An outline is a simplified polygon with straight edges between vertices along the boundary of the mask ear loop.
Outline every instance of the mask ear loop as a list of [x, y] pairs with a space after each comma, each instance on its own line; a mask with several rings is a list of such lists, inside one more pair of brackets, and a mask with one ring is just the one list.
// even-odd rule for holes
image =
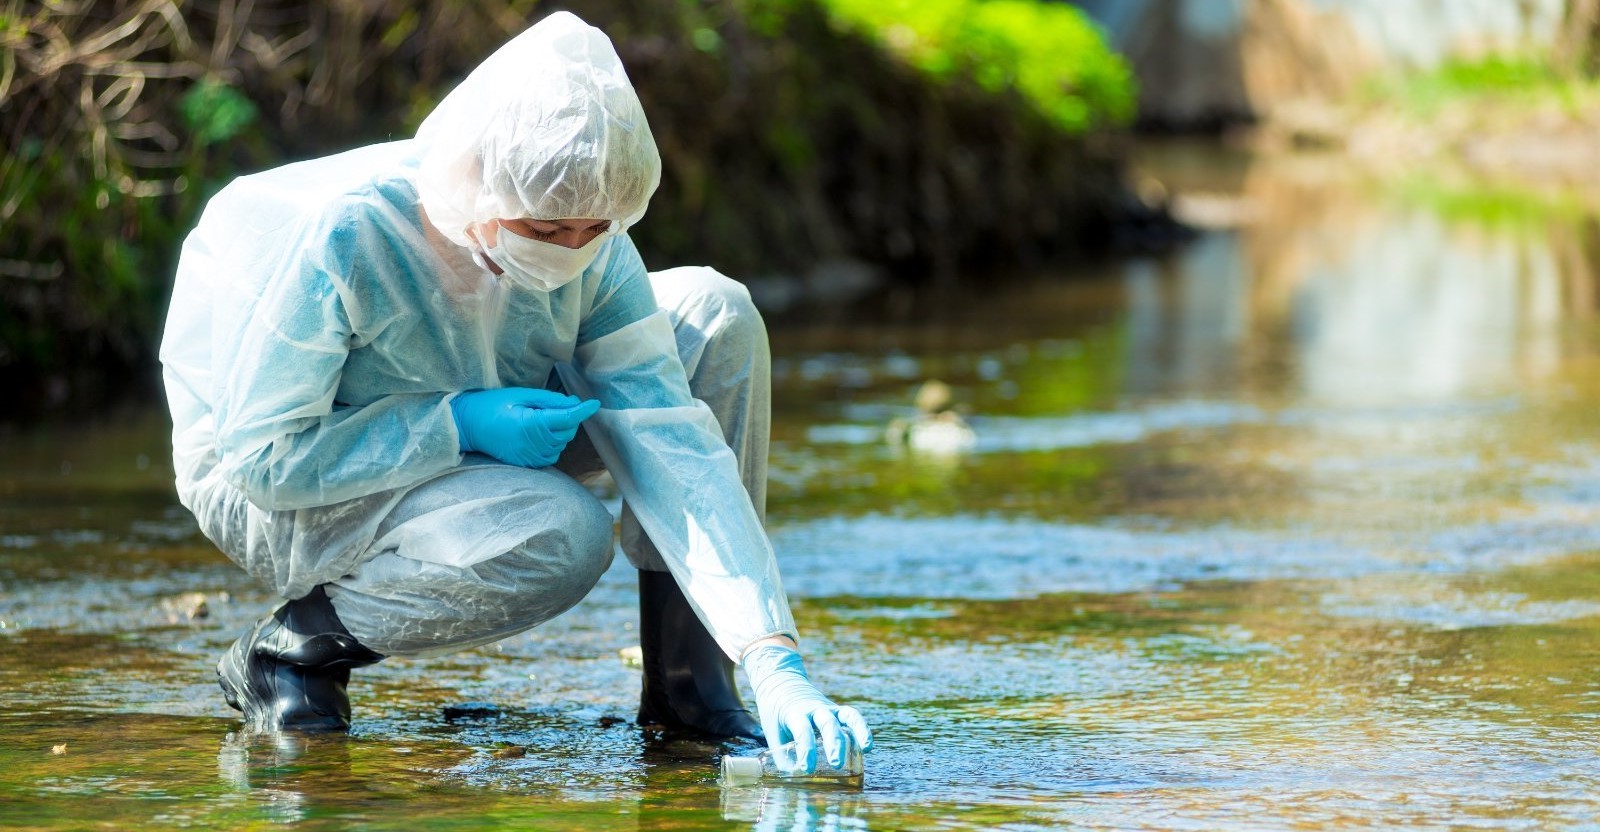
[[467, 224], [462, 231], [462, 236], [468, 241], [466, 246], [473, 261], [481, 268], [490, 271], [483, 244], [479, 238], [472, 224]]

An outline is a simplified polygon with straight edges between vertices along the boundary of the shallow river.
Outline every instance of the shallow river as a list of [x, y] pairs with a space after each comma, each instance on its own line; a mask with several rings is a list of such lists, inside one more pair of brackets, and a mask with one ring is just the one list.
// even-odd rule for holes
[[[622, 557], [587, 601], [552, 624], [492, 646], [433, 661], [390, 661], [356, 674], [352, 736], [314, 739], [243, 737], [214, 684], [214, 658], [269, 602], [199, 536], [172, 495], [161, 414], [108, 415], [97, 428], [0, 436], [0, 827], [762, 829], [1591, 829], [1600, 809], [1600, 298], [1595, 272], [1600, 231], [1580, 213], [1479, 217], [1438, 196], [1363, 187], [1335, 168], [1172, 155], [1150, 168], [1197, 216], [1221, 227], [1169, 256], [1108, 263], [955, 298], [895, 298], [777, 328], [771, 528], [817, 682], [865, 712], [879, 736], [861, 793], [718, 789], [712, 777], [719, 746], [654, 738], [632, 724], [638, 677], [618, 652], [634, 644], [634, 578]], [[914, 395], [927, 378], [946, 381], [972, 430], [970, 448], [951, 448], [915, 417]], [[498, 715], [447, 720], [445, 705], [492, 702]], [[910, 418], [913, 447], [885, 442], [885, 426]], [[206, 593], [203, 617], [178, 595]]]

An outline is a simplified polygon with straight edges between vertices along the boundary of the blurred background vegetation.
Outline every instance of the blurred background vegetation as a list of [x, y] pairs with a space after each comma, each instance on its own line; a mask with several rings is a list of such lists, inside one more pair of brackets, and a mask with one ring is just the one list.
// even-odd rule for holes
[[[1406, 192], [1463, 209], [1564, 201], [1567, 196], [1506, 198], [1530, 175], [1582, 180], [1600, 169], [1599, 85], [1600, 0], [1462, 0], [1447, 5], [1325, 0], [597, 0], [567, 4], [537, 0], [448, 0], [418, 5], [355, 0], [0, 0], [0, 383], [13, 393], [1, 418], [155, 392], [154, 348], [178, 246], [208, 196], [234, 175], [370, 142], [406, 138], [452, 84], [513, 34], [549, 12], [567, 7], [612, 35], [644, 101], [665, 162], [663, 185], [635, 236], [653, 265], [707, 262], [752, 283], [768, 303], [828, 297], [879, 284], [950, 286], [1120, 243], [1146, 247], [1183, 239], [1162, 192], [1131, 181], [1124, 160], [1138, 133], [1196, 131], [1257, 150], [1333, 150], [1405, 180]], [[1457, 168], [1514, 174], [1461, 192]]]
[[[865, 3], [852, 0], [733, 0], [641, 3], [602, 0], [568, 6], [612, 36], [642, 96], [665, 161], [664, 183], [636, 237], [652, 263], [708, 262], [744, 277], [785, 276], [805, 291], [875, 274], [910, 282], [947, 282], [971, 270], [1049, 257], [1093, 237], [1119, 192], [1116, 160], [1092, 149], [1088, 137], [1130, 119], [1135, 95], [1129, 70], [1082, 14], [1068, 6], [1014, 0]], [[0, 381], [23, 403], [87, 402], [118, 396], [123, 383], [150, 385], [156, 336], [179, 244], [209, 194], [237, 174], [369, 142], [408, 137], [437, 101], [487, 53], [561, 3], [513, 0], [401, 4], [362, 0], [314, 3], [237, 0], [127, 0], [10, 2], [0, 11], [0, 134]]]

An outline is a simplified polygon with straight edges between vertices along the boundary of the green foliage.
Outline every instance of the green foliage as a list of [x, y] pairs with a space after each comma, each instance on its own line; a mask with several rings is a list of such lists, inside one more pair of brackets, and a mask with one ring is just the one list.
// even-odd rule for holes
[[234, 87], [215, 77], [208, 77], [189, 89], [179, 101], [180, 111], [195, 141], [202, 146], [232, 139], [254, 123], [258, 114], [254, 103]]
[[694, 30], [691, 34], [691, 42], [697, 50], [710, 54], [720, 51], [722, 44], [721, 38], [715, 29], [703, 27]]
[[1392, 104], [1417, 117], [1430, 118], [1449, 106], [1470, 106], [1474, 101], [1493, 100], [1536, 104], [1552, 102], [1574, 112], [1585, 101], [1593, 101], [1600, 88], [1595, 81], [1560, 72], [1546, 57], [1495, 55], [1473, 60], [1454, 59], [1426, 72], [1393, 75], [1370, 79], [1364, 96], [1368, 104]]
[[1065, 4], [1020, 0], [821, 0], [841, 28], [865, 32], [921, 70], [941, 79], [969, 78], [989, 92], [1015, 91], [1062, 129], [1077, 134], [1099, 127], [1126, 123], [1134, 113], [1135, 83], [1127, 63], [1110, 49], [1098, 29], [1078, 10]]
[[[974, 266], [1065, 249], [1114, 190], [1116, 170], [1061, 134], [1123, 119], [1133, 100], [1126, 70], [1079, 14], [1063, 6], [1015, 0], [914, 4], [887, 0], [898, 18], [843, 0], [731, 0], [727, 3], [592, 0], [579, 11], [613, 38], [643, 99], [662, 152], [664, 187], [635, 238], [652, 263], [712, 262], [736, 275], [801, 274], [831, 260], [871, 261], [910, 281], [939, 281]], [[555, 7], [543, 0], [445, 0], [432, 4], [236, 4], [222, 0], [130, 0], [44, 5], [0, 1], [0, 263], [0, 383], [47, 408], [94, 399], [118, 377], [152, 383], [159, 322], [181, 242], [207, 198], [239, 172], [410, 135], [452, 86], [506, 39]], [[915, 42], [931, 48], [906, 52], [897, 38], [907, 24]], [[903, 68], [907, 57], [945, 82]]]
[[1445, 64], [1436, 74], [1441, 82], [1449, 86], [1465, 90], [1513, 90], [1545, 85], [1558, 80], [1558, 75], [1545, 62], [1501, 56], [1492, 56], [1477, 62], [1454, 61]]
[[218, 82], [195, 87], [178, 103], [195, 65], [193, 43], [183, 18], [160, 3], [113, 3], [30, 7], [14, 5], [0, 25], [5, 52], [0, 71], [0, 134], [6, 149], [0, 157], [0, 309], [0, 382], [19, 392], [19, 401], [28, 407], [90, 387], [104, 390], [137, 377], [127, 371], [148, 356], [177, 245], [197, 206], [196, 185], [226, 174], [228, 165], [210, 164], [203, 145], [235, 137], [254, 120], [254, 105], [240, 93]]
[[752, 32], [763, 37], [773, 38], [782, 37], [790, 15], [798, 4], [805, 0], [744, 0], [742, 11]]

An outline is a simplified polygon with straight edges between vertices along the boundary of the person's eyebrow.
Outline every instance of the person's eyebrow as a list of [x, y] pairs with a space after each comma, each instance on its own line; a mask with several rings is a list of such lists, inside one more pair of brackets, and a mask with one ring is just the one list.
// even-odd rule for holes
[[561, 221], [543, 220], [528, 218], [517, 221], [524, 227], [535, 230], [541, 233], [550, 233], [543, 230], [545, 228], [560, 230], [584, 232], [607, 228], [610, 224], [611, 220], [597, 220], [582, 226], [572, 226], [565, 224]]

